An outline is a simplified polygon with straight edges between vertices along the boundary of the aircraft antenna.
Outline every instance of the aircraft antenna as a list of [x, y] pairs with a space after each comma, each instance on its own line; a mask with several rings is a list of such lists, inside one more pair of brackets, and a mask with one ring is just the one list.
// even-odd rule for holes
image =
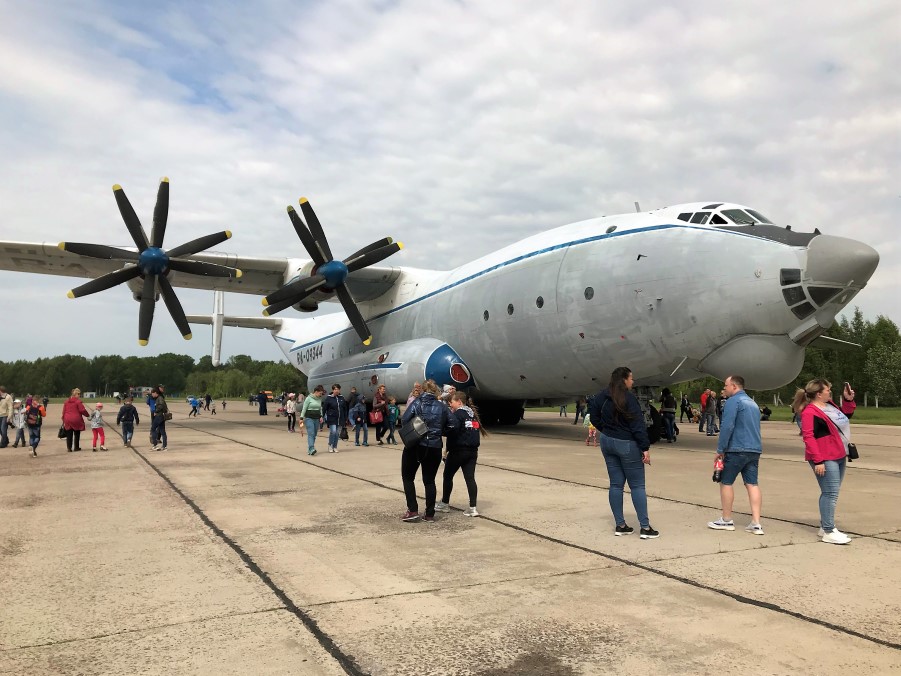
[[641, 212], [640, 206], [638, 201], [635, 201], [634, 204], [636, 212], [639, 213]]

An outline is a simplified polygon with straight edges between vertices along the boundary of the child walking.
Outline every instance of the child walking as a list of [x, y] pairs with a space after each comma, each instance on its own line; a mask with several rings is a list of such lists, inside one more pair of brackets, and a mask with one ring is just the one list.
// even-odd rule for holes
[[100, 450], [105, 451], [109, 450], [105, 446], [105, 433], [103, 425], [102, 413], [103, 403], [98, 403], [91, 414], [89, 419], [91, 426], [93, 437], [92, 451], [97, 452], [98, 437], [100, 442]]
[[25, 436], [25, 413], [20, 400], [16, 399], [13, 404], [13, 413], [10, 421], [16, 432], [15, 442], [12, 447], [17, 448], [21, 439], [21, 445], [24, 447], [28, 445]]
[[123, 406], [121, 407], [117, 416], [117, 424], [121, 424], [123, 442], [126, 447], [130, 447], [134, 431], [134, 425], [139, 424], [139, 417], [137, 409], [133, 406], [133, 397], [127, 397]]
[[388, 431], [387, 442], [391, 444], [397, 444], [394, 434], [400, 415], [400, 410], [397, 405], [395, 397], [390, 397], [387, 409], [387, 417]]
[[590, 420], [590, 414], [586, 413], [584, 416], [583, 426], [588, 428], [588, 435], [585, 442], [586, 446], [590, 446], [593, 440], [595, 446], [599, 446], [599, 441], [597, 433], [597, 428], [594, 427]]

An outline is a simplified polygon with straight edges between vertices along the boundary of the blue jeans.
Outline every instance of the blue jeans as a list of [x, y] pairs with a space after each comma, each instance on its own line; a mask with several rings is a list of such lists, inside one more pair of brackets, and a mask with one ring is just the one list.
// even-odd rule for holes
[[35, 448], [39, 445], [41, 437], [41, 426], [39, 425], [37, 426], [29, 427], [30, 446]]
[[318, 419], [306, 417], [304, 420], [304, 424], [307, 432], [308, 446], [308, 453], [311, 454], [315, 449], [315, 443], [316, 437], [320, 428], [320, 424]]
[[[824, 532], [830, 533], [835, 529], [834, 515], [840, 488], [844, 476], [846, 465], [846, 457], [839, 460], [828, 460], [824, 462], [825, 472], [823, 476], [815, 475], [821, 491], [819, 502], [819, 508], [822, 528]], [[808, 461], [813, 469], [815, 463]]]
[[727, 451], [724, 456], [724, 465], [721, 476], [721, 485], [732, 486], [740, 472], [744, 485], [758, 485], [758, 479], [759, 461], [762, 454], [754, 452]]
[[363, 443], [368, 445], [368, 425], [365, 423], [358, 423], [355, 428], [355, 441], [358, 446], [360, 442], [360, 431], [362, 428], [363, 434]]
[[328, 425], [329, 431], [329, 440], [328, 445], [332, 448], [336, 448], [339, 441], [340, 426], [336, 423]]
[[151, 442], [154, 446], [161, 442], [164, 449], [167, 445], [167, 437], [165, 425], [165, 418], [161, 415], [154, 415], [151, 424]]
[[665, 436], [670, 441], [675, 441], [675, 412], [665, 412], [661, 414], [664, 426]]
[[715, 414], [705, 414], [705, 418], [706, 432], [708, 436], [712, 436], [715, 434], [715, 430], [717, 429], [715, 421]]
[[123, 421], [121, 424], [123, 440], [126, 444], [130, 443], [133, 436], [134, 430], [134, 422], [129, 422]]
[[0, 448], [6, 447], [9, 443], [8, 435], [8, 431], [9, 425], [7, 416], [2, 416], [0, 419]]
[[601, 449], [607, 468], [610, 481], [610, 487], [608, 496], [611, 509], [617, 525], [626, 524], [623, 512], [623, 493], [624, 485], [628, 481], [633, 505], [642, 528], [649, 528], [649, 522], [645, 484], [645, 469], [642, 460], [642, 454], [637, 444], [631, 440], [622, 440], [609, 437], [601, 433], [600, 438]]

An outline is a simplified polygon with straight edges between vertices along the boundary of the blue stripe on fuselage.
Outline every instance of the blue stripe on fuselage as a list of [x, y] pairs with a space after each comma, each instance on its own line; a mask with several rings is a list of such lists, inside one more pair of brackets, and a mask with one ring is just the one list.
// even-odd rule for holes
[[[704, 231], [763, 240], [767, 239], [752, 235], [733, 231], [674, 224], [662, 224], [618, 232], [605, 233], [547, 247], [527, 253], [489, 267], [439, 289], [431, 292], [385, 312], [367, 319], [367, 322], [375, 321], [454, 288], [494, 271], [521, 261], [547, 253], [604, 239], [646, 232], [676, 228]], [[342, 330], [307, 343], [291, 348], [292, 352], [353, 330], [352, 326]], [[765, 240], [778, 244], [772, 240]]]

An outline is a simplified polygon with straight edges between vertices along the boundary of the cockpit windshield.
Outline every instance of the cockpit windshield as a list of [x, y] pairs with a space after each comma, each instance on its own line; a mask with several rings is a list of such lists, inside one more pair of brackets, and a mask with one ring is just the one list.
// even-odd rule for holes
[[739, 209], [726, 209], [721, 212], [726, 218], [739, 225], [750, 225], [759, 223], [766, 224], [773, 224], [770, 220], [758, 212], [750, 209], [743, 210]]

